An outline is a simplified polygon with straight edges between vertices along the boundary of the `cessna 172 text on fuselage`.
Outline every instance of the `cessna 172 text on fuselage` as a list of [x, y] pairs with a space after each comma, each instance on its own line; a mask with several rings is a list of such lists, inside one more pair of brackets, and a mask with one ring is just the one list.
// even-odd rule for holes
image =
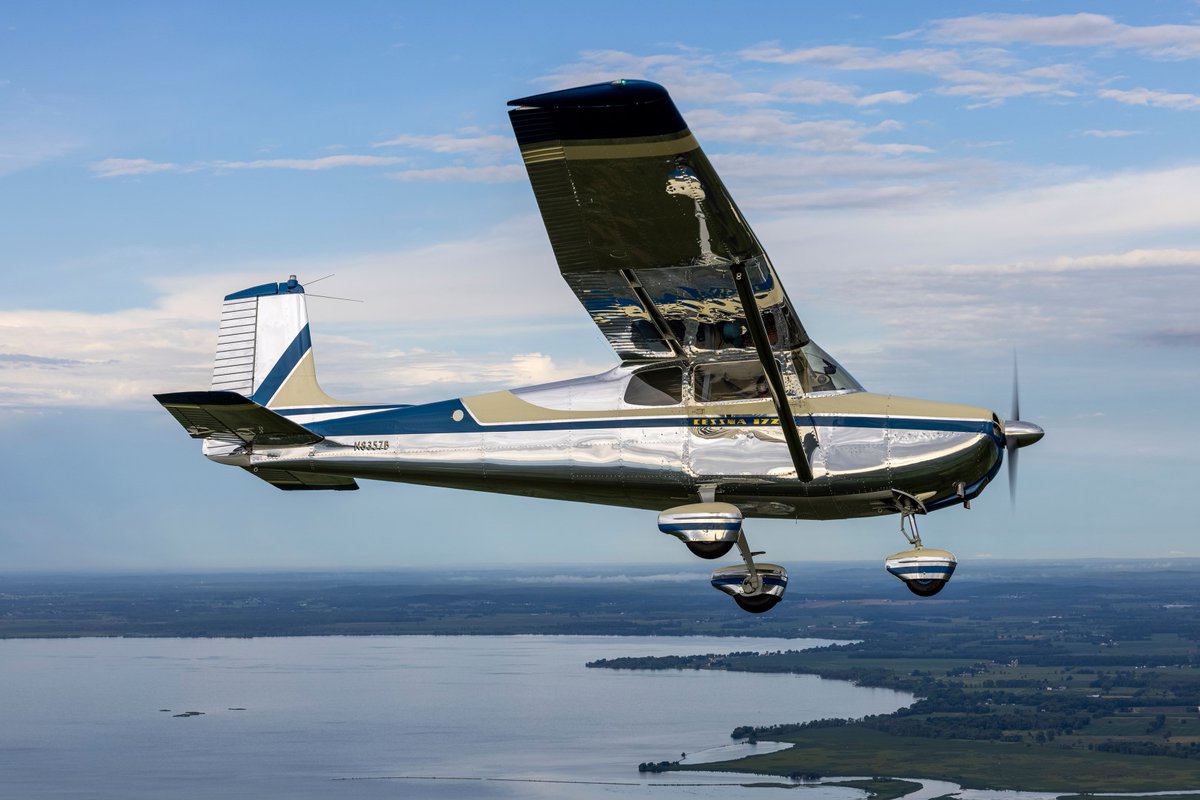
[[715, 570], [711, 582], [749, 612], [767, 611], [783, 596], [788, 578], [783, 567], [755, 561], [741, 524], [745, 516], [818, 520], [896, 514], [911, 548], [886, 559], [886, 568], [919, 595], [935, 594], [957, 566], [951, 553], [922, 546], [914, 516], [972, 500], [988, 485], [1008, 453], [1011, 480], [1017, 448], [1041, 439], [1042, 430], [1018, 418], [1004, 422], [989, 409], [869, 393], [810, 338], [766, 255], [663, 87], [645, 81], [616, 81], [515, 100], [509, 115], [562, 276], [613, 347], [621, 364], [597, 376], [418, 405], [341, 403], [328, 397], [317, 385], [303, 286], [293, 277], [235, 292], [224, 298], [212, 390], [155, 396], [192, 436], [203, 440], [204, 455], [288, 490], [356, 489], [356, 479], [386, 480], [659, 510], [658, 526], [702, 558], [721, 558], [737, 545], [743, 563]]

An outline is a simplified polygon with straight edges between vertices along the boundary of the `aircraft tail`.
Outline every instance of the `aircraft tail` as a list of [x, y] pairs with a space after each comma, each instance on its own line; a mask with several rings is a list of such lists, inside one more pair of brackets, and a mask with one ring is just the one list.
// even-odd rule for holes
[[224, 299], [212, 384], [212, 391], [235, 392], [266, 408], [335, 405], [339, 403], [323, 392], [317, 382], [303, 286], [292, 275], [286, 282], [264, 284], [227, 295]]

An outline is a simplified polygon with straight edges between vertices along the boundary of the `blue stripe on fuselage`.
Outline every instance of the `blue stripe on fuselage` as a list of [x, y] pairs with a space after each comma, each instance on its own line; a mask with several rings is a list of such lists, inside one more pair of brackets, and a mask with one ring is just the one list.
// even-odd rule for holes
[[[478, 423], [461, 401], [457, 399], [401, 408], [390, 407], [383, 410], [341, 418], [305, 423], [306, 428], [324, 437], [347, 436], [541, 431], [574, 429], [583, 430], [627, 428], [753, 426], [769, 419], [758, 415], [733, 416], [710, 419], [684, 415], [551, 420], [486, 424]], [[898, 418], [859, 416], [843, 414], [825, 415], [795, 416], [797, 424], [804, 426], [815, 424], [820, 427], [843, 427], [973, 433], [988, 434], [991, 428], [991, 420]], [[455, 421], [454, 412], [461, 412], [461, 420]]]

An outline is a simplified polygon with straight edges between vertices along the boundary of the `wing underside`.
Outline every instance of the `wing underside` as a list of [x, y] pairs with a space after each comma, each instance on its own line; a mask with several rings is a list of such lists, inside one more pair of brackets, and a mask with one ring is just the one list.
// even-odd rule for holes
[[809, 341], [766, 255], [664, 89], [645, 81], [619, 81], [514, 100], [510, 117], [561, 274], [624, 362], [682, 357], [699, 358], [731, 349], [755, 353], [730, 267], [740, 263], [749, 278], [773, 348], [799, 348]]

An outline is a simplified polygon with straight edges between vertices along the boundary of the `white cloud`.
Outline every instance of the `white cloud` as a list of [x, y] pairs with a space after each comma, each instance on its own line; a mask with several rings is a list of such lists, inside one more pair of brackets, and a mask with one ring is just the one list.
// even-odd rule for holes
[[388, 156], [341, 154], [314, 158], [284, 158], [230, 161], [226, 160], [195, 162], [185, 165], [168, 162], [158, 162], [142, 158], [108, 158], [92, 164], [90, 168], [93, 173], [103, 178], [171, 172], [274, 169], [309, 171], [322, 171], [347, 167], [390, 167], [408, 163], [408, 158]]
[[906, 183], [901, 185], [867, 186], [850, 186], [775, 195], [771, 194], [757, 195], [740, 204], [746, 209], [768, 209], [777, 213], [790, 211], [911, 205], [917, 202], [926, 203], [954, 192], [954, 187], [948, 184]]
[[592, 323], [558, 275], [538, 217], [521, 217], [475, 238], [403, 251], [249, 263], [222, 271], [199, 268], [190, 276], [158, 279], [151, 284], [158, 298], [149, 306], [102, 313], [50, 310], [0, 311], [0, 406], [118, 406], [147, 403], [154, 392], [207, 388], [209, 383], [222, 295], [238, 289], [296, 273], [303, 280], [336, 272], [336, 278], [317, 287], [316, 292], [368, 300], [363, 304], [308, 298], [322, 384], [335, 396], [363, 400], [427, 400], [462, 391], [482, 391], [543, 382], [601, 371], [613, 364], [606, 347], [574, 361], [512, 344], [519, 331], [543, 328], [551, 342], [562, 329], [590, 332]]
[[899, 90], [891, 90], [872, 94], [857, 98], [856, 105], [861, 106], [871, 106], [885, 103], [888, 104], [906, 104], [911, 102], [918, 98], [918, 95], [910, 92]]
[[109, 158], [92, 164], [90, 170], [99, 177], [115, 177], [150, 174], [169, 171], [176, 171], [180, 169], [178, 165], [168, 162], [158, 162], [142, 158]]
[[828, 103], [836, 103], [862, 107], [883, 104], [906, 104], [916, 99], [918, 95], [905, 91], [895, 90], [862, 95], [858, 87], [821, 80], [803, 79], [794, 79], [774, 85], [770, 93], [758, 96], [758, 102], [766, 102], [769, 98], [798, 103], [817, 105]]
[[[942, 49], [910, 49], [894, 52], [885, 52], [875, 48], [844, 46], [824, 46], [787, 50], [773, 43], [746, 49], [738, 54], [746, 61], [793, 65], [812, 64], [850, 71], [882, 71], [908, 73], [931, 76], [943, 83], [934, 90], [939, 94], [977, 98], [995, 103], [1009, 98], [1027, 95], [1068, 95], [1069, 85], [1084, 80], [1084, 72], [1076, 65], [1058, 64], [1019, 70], [1006, 54], [987, 50], [965, 53]], [[901, 92], [894, 102], [908, 102], [907, 93]], [[860, 98], [858, 105], [868, 105], [865, 98]]]
[[1167, 108], [1179, 110], [1190, 110], [1200, 108], [1200, 95], [1184, 93], [1168, 92], [1143, 88], [1130, 90], [1105, 89], [1098, 92], [1099, 97], [1113, 100], [1123, 104]]
[[1144, 134], [1146, 131], [1118, 129], [1090, 129], [1082, 132], [1082, 135], [1095, 138], [1122, 138]]
[[444, 154], [487, 154], [516, 152], [516, 145], [511, 135], [486, 134], [476, 130], [467, 130], [456, 134], [436, 134], [428, 135], [402, 134], [373, 145], [375, 147], [402, 147], [428, 151]]
[[[165, 172], [228, 171], [275, 169], [281, 170], [322, 171], [352, 167], [373, 168], [403, 166], [411, 162], [405, 157], [345, 154], [306, 159], [290, 158], [264, 159], [245, 161], [225, 161], [199, 162], [184, 166], [166, 162], [156, 162], [146, 159], [106, 159], [91, 165], [92, 172], [102, 178], [143, 175]], [[523, 180], [525, 176], [524, 167], [516, 164], [498, 165], [456, 165], [433, 167], [417, 167], [388, 173], [388, 177], [401, 181], [460, 182], [505, 182]]]
[[851, 216], [830, 212], [766, 221], [758, 232], [769, 249], [775, 235], [802, 248], [823, 263], [871, 264], [882, 269], [917, 264], [975, 263], [980, 253], [988, 253], [992, 262], [1022, 262], [1064, 253], [1117, 252], [1159, 248], [1153, 244], [1167, 237], [1191, 239], [1196, 236], [1195, 208], [1200, 207], [1200, 165], [1165, 169], [1129, 171], [1097, 176], [1028, 173], [1020, 185], [998, 191], [981, 189], [972, 196], [956, 196], [953, 203], [869, 211]]
[[763, 108], [737, 113], [728, 113], [716, 109], [706, 108], [689, 111], [689, 126], [702, 141], [728, 141], [790, 147], [829, 152], [851, 152], [884, 154], [929, 153], [931, 148], [917, 144], [867, 142], [866, 137], [877, 133], [895, 131], [900, 124], [888, 119], [871, 127], [854, 120], [797, 120], [793, 114], [784, 110]]
[[960, 69], [942, 76], [948, 83], [934, 90], [938, 93], [949, 96], [961, 96], [997, 100], [1029, 95], [1062, 94], [1066, 92], [1060, 82], [1052, 80], [1041, 80], [1025, 74], [1010, 74], [969, 69]]
[[654, 54], [641, 56], [618, 50], [592, 50], [582, 52], [577, 61], [562, 66], [534, 81], [550, 90], [610, 81], [622, 78], [650, 79], [669, 87], [675, 101], [709, 103], [720, 101], [753, 102], [753, 94], [747, 92], [742, 83], [729, 72], [716, 68], [720, 61], [714, 56], [700, 51], [680, 49], [680, 52]]
[[837, 45], [785, 50], [776, 43], [757, 45], [743, 50], [738, 54], [746, 61], [782, 64], [818, 64], [848, 71], [876, 71], [887, 70], [938, 75], [959, 68], [962, 59], [955, 51], [934, 49], [911, 49], [888, 53], [874, 48]]
[[1110, 17], [1091, 13], [1077, 13], [1049, 16], [1010, 14], [985, 14], [942, 20], [934, 24], [929, 31], [929, 37], [938, 40], [960, 42], [979, 42], [1074, 47], [1102, 47], [1132, 50], [1159, 58], [1186, 59], [1200, 56], [1200, 25], [1163, 25], [1135, 26], [1119, 23]]
[[[824, 317], [851, 331], [870, 331], [886, 324], [888, 347], [924, 353], [1019, 344], [1044, 348], [1074, 342], [1091, 344], [1143, 341], [1149, 346], [1190, 346], [1196, 339], [1194, 298], [1200, 295], [1200, 237], [1196, 234], [1194, 209], [1200, 205], [1200, 166], [1064, 180], [1038, 187], [955, 195], [952, 202], [892, 203], [876, 208], [861, 205], [852, 216], [818, 208], [755, 225], [786, 286], [804, 286], [805, 295], [822, 297]], [[1164, 240], [1187, 242], [1177, 247], [1157, 245]]]
[[388, 173], [388, 177], [396, 180], [414, 182], [418, 181], [441, 182], [478, 182], [489, 183], [519, 181], [527, 179], [526, 171], [522, 165], [512, 164], [510, 165], [493, 165], [467, 166], [459, 165], [414, 169]]
[[1057, 273], [1104, 270], [1189, 269], [1200, 269], [1200, 250], [1167, 249], [1141, 249], [1124, 252], [1082, 256], [1061, 256], [1050, 259], [993, 264], [952, 264], [941, 267], [941, 271], [952, 274], [985, 274], [989, 275], [1031, 273]]
[[281, 158], [244, 161], [216, 161], [209, 164], [212, 168], [230, 170], [257, 169], [280, 169], [310, 171], [317, 171], [349, 167], [381, 167], [394, 166], [407, 163], [408, 159], [401, 157], [345, 154], [311, 158]]

